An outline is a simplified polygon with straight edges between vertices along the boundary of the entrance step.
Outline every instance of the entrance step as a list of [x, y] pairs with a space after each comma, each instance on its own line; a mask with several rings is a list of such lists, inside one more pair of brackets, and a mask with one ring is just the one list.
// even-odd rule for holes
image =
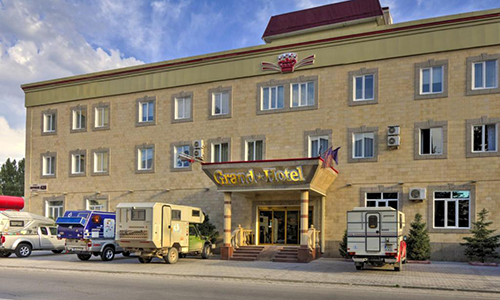
[[234, 250], [233, 255], [230, 259], [230, 260], [239, 261], [255, 261], [264, 248], [263, 246], [243, 246]]
[[281, 247], [276, 253], [273, 258], [274, 263], [275, 262], [286, 262], [293, 263], [298, 262], [298, 252], [299, 248], [297, 247]]

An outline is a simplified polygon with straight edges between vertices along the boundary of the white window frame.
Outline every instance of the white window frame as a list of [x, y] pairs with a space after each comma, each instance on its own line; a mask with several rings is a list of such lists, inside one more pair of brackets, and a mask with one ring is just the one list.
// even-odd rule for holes
[[[471, 190], [462, 190], [469, 192], [469, 198], [453, 198], [453, 192], [461, 190], [440, 190], [438, 191], [434, 191], [433, 196], [432, 194], [433, 200], [432, 223], [433, 229], [455, 229], [459, 230], [466, 229], [471, 229]], [[469, 223], [468, 227], [458, 227], [459, 221], [459, 208], [458, 201], [465, 201], [466, 199], [469, 203], [468, 219]], [[436, 201], [445, 201], [444, 222], [444, 227], [435, 227], [436, 208], [435, 207]], [[455, 222], [456, 226], [448, 226], [448, 202], [455, 202]], [[438, 192], [450, 192], [450, 198], [437, 198], [436, 200], [435, 194]]]
[[[294, 108], [301, 107], [314, 106], [315, 104], [317, 91], [316, 90], [315, 81], [304, 81], [306, 82], [291, 83], [290, 86], [290, 107]], [[298, 105], [296, 106], [293, 105], [293, 87], [298, 84]], [[308, 104], [309, 101], [308, 96], [309, 84], [312, 84], [314, 91], [312, 102], [312, 104]], [[305, 99], [306, 103], [305, 104], [301, 103], [302, 96], [301, 98], [301, 96], [303, 92], [305, 92], [306, 96]], [[306, 91], [302, 91], [301, 85], [305, 85], [305, 90]]]
[[187, 145], [182, 145], [174, 146], [174, 168], [177, 169], [185, 169], [190, 167], [190, 165], [189, 161], [184, 161], [188, 163], [187, 164], [186, 166], [180, 166], [178, 165], [179, 157], [179, 148], [183, 148], [183, 150], [186, 146], [188, 150], [188, 154], [192, 154], [191, 153], [190, 145], [186, 144]]
[[[245, 161], [256, 161], [256, 144], [257, 142], [261, 142], [262, 144], [262, 150], [261, 157], [264, 157], [264, 148], [263, 150], [264, 145], [264, 141], [262, 140], [247, 140], [249, 141], [245, 141]], [[254, 157], [251, 160], [248, 156], [248, 152], [250, 145], [248, 144], [252, 144], [253, 152]]]
[[[495, 62], [495, 85], [491, 87], [486, 87], [486, 62], [489, 61], [493, 61], [491, 60], [483, 60], [485, 61], [473, 62], [472, 65], [472, 71], [471, 78], [472, 78], [471, 82], [472, 86], [471, 89], [474, 90], [493, 89], [498, 88], [498, 60], [494, 60]], [[483, 85], [480, 87], [475, 87], [475, 79], [476, 81], [475, 74], [475, 68], [477, 64], [482, 64], [482, 68], [483, 68], [482, 72], [483, 80]]]
[[[85, 116], [85, 121], [84, 123], [82, 119], [84, 110], [80, 109], [76, 109], [72, 111], [73, 115], [73, 130], [78, 130], [85, 129], [86, 127], [86, 120], [87, 116]], [[79, 124], [80, 126], [77, 125]]]
[[228, 150], [228, 160], [229, 158], [229, 151], [230, 153], [229, 143], [225, 142], [221, 142], [223, 143], [212, 143], [211, 146], [211, 160], [212, 162], [216, 162], [215, 159], [215, 147], [218, 145], [220, 149], [219, 153], [219, 157], [218, 162], [222, 162], [222, 146], [223, 144], [227, 144]]
[[[229, 114], [230, 106], [230, 97], [229, 92], [225, 91], [221, 91], [223, 92], [213, 92], [212, 95], [212, 116], [216, 116], [227, 115]], [[217, 95], [220, 95], [220, 105], [221, 111], [218, 113], [216, 113], [215, 109], [216, 107]], [[227, 95], [227, 107], [228, 111], [226, 112], [223, 111], [223, 101], [224, 97], [223, 96], [224, 94]]]
[[53, 113], [44, 113], [43, 116], [44, 120], [43, 121], [43, 132], [46, 133], [52, 133], [56, 131], [55, 116], [55, 114]]
[[[192, 114], [191, 107], [192, 102], [192, 98], [190, 97], [176, 97], [175, 99], [175, 103], [174, 107], [175, 111], [174, 114], [175, 120], [177, 120], [190, 119]], [[182, 114], [178, 114], [180, 113], [179, 108], [181, 107], [180, 103], [182, 102]], [[187, 112], [189, 112], [189, 114], [187, 117]]]
[[[54, 176], [55, 174], [55, 170], [52, 169], [52, 164], [55, 160], [55, 158], [56, 157], [48, 155], [50, 156], [43, 156], [42, 163], [42, 175], [45, 176]], [[51, 173], [46, 172], [47, 168], [45, 167], [50, 166], [50, 169]], [[55, 163], [54, 166], [55, 168]]]
[[[420, 84], [419, 89], [420, 95], [439, 94], [444, 92], [444, 67], [445, 66], [441, 65], [439, 66], [435, 66], [423, 68], [420, 69]], [[433, 91], [433, 78], [434, 74], [433, 69], [435, 69], [436, 68], [441, 68], [441, 80], [442, 78], [441, 85], [441, 91], [437, 92]], [[423, 74], [424, 70], [428, 70], [430, 71], [429, 78], [429, 84], [430, 84], [429, 88], [429, 92], [424, 92], [423, 89]]]
[[[439, 155], [443, 155], [444, 153], [444, 131], [443, 127], [431, 127], [427, 128], [420, 128], [419, 131], [419, 155], [426, 156]], [[441, 129], [442, 141], [441, 149], [443, 150], [439, 153], [435, 153], [423, 154], [422, 151], [422, 130], [429, 130], [429, 139], [430, 137], [429, 145], [431, 145], [432, 137], [433, 137], [432, 133], [432, 129]], [[432, 148], [431, 151], [429, 152], [432, 152]]]
[[[138, 116], [139, 114], [139, 118], [138, 123], [151, 123], [155, 121], [155, 101], [153, 100], [148, 100], [146, 101], [139, 101], [139, 105], [138, 107], [139, 111]], [[143, 106], [145, 104], [147, 104], [147, 110], [146, 108], [147, 116], [146, 121], [143, 120], [143, 115], [144, 111]], [[152, 119], [153, 120], [149, 120], [150, 115], [149, 114], [150, 106], [153, 106]]]
[[[108, 211], [108, 200], [102, 199], [86, 199], [86, 210], [103, 211]], [[96, 204], [90, 204], [91, 201], [102, 201], [105, 203], [103, 204], [94, 205]]]
[[[72, 154], [71, 171], [72, 174], [83, 174], [85, 173], [86, 155], [84, 154]], [[82, 167], [82, 162], [81, 158], [83, 155], [83, 170]], [[78, 172], [77, 170], [78, 168]]]
[[[103, 151], [101, 152], [94, 152], [94, 173], [108, 173], [109, 171], [109, 152], [107, 151]], [[108, 155], [108, 160], [107, 170], [104, 169], [105, 166], [104, 161], [104, 155]], [[98, 166], [98, 156], [102, 156], [101, 159], [101, 166]]]
[[[147, 148], [142, 148], [138, 149], [138, 170], [141, 171], [148, 171], [152, 170], [154, 162], [154, 148], [152, 147], [145, 147]], [[152, 159], [151, 165], [148, 169], [147, 164], [148, 151], [151, 151]], [[143, 150], [144, 151], [146, 152], [144, 153], [146, 158], [145, 163], [145, 168], [142, 167]]]
[[[373, 132], [356, 132], [352, 134], [352, 155], [353, 159], [371, 158], [375, 157], [375, 146], [376, 148], [375, 141], [375, 133]], [[373, 155], [371, 156], [366, 156], [365, 153], [365, 138], [364, 140], [365, 135], [371, 135], [371, 137], [373, 141]], [[362, 155], [360, 156], [356, 156], [356, 145], [355, 143], [356, 139], [356, 135], [361, 135], [364, 137], [360, 140], [362, 141], [362, 146], [361, 144], [362, 150]]]
[[[267, 111], [268, 110], [283, 109], [285, 106], [285, 95], [284, 86], [282, 85], [277, 85], [275, 86], [266, 86], [261, 88], [261, 110]], [[264, 107], [264, 92], [265, 88], [269, 90], [268, 97], [269, 95], [268, 103], [268, 107]], [[278, 107], [279, 99], [279, 90], [280, 86], [282, 88], [283, 96], [283, 107]], [[276, 103], [275, 107], [272, 107], [272, 94], [273, 89], [276, 91], [274, 91]]]
[[[375, 94], [375, 75], [373, 74], [365, 74], [363, 75], [353, 76], [353, 101], [367, 101], [374, 100]], [[366, 88], [365, 90], [366, 81], [366, 77], [368, 76], [372, 76], [373, 83], [373, 87], [372, 95], [374, 95], [370, 98], [365, 98], [366, 94]], [[362, 78], [362, 98], [356, 98], [356, 79], [358, 78]]]
[[[95, 124], [94, 124], [96, 128], [100, 128], [107, 127], [109, 124], [109, 118], [108, 120], [108, 124], [105, 124], [105, 111], [110, 109], [108, 108], [110, 107], [96, 107], [94, 112], [95, 114]], [[99, 118], [99, 112], [101, 112], [101, 118]], [[108, 113], [108, 119], [109, 117], [109, 111]]]
[[[390, 207], [389, 205], [389, 201], [397, 201], [397, 209], [399, 210], [400, 207], [399, 202], [400, 204], [399, 197], [399, 192], [393, 192], [389, 191], [387, 192], [365, 192], [365, 204], [364, 202], [365, 207], [368, 207], [367, 204], [368, 201], [375, 201], [376, 205], [375, 207], [382, 207], [378, 205], [380, 204], [378, 203], [385, 203], [385, 207]], [[381, 199], [367, 199], [367, 194], [381, 194]], [[397, 195], [397, 198], [395, 199], [389, 199], [384, 198], [384, 194], [388, 194], [389, 193], [393, 193]]]
[[[321, 144], [321, 140], [327, 140], [327, 143], [329, 146], [330, 142], [329, 136], [323, 135], [320, 136], [309, 136], [308, 139], [308, 156], [309, 158], [313, 157], [312, 154], [312, 143], [313, 141], [317, 141], [318, 143], [318, 150], [320, 150], [320, 155], [326, 151], [328, 149], [319, 149], [319, 148]], [[314, 157], [316, 157], [315, 155]]]
[[[499, 138], [498, 129], [498, 123], [494, 124], [490, 123], [488, 124], [484, 124], [472, 125], [471, 132], [471, 152], [474, 153], [491, 153], [498, 152], [498, 136]], [[495, 141], [495, 150], [493, 151], [489, 151], [485, 149], [486, 129], [485, 131], [486, 126], [490, 126], [488, 125], [495, 125], [495, 136], [496, 134]], [[474, 150], [474, 127], [482, 127], [482, 150]]]
[[[53, 217], [54, 220], [58, 218], [56, 217], [62, 217], [64, 214], [64, 201], [60, 200], [46, 200], [45, 211], [45, 216], [48, 218]], [[53, 202], [62, 202], [62, 205], [51, 205], [51, 203], [55, 203]], [[57, 211], [57, 216], [56, 214]]]

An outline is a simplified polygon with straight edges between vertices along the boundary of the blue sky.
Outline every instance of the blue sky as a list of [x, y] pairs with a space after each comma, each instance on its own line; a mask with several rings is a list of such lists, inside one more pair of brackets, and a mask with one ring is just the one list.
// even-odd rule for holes
[[[152, 1], [114, 0], [0, 0], [0, 163], [8, 157], [24, 158], [24, 144], [25, 120], [24, 95], [19, 86], [26, 83], [110, 69], [262, 44], [261, 38], [270, 16], [340, 1], [324, 0], [255, 0], [251, 1], [225, 0], [158, 0]], [[499, 0], [381, 0], [382, 6], [389, 6], [395, 23], [452, 14], [500, 7]]]

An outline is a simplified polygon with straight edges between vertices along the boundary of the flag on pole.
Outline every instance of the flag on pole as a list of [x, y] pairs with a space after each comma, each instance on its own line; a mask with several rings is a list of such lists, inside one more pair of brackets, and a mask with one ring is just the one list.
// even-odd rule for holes
[[333, 167], [333, 160], [338, 166], [338, 152], [340, 148], [340, 147], [335, 148], [337, 149], [333, 149], [333, 147], [331, 147], [322, 155], [323, 163], [322, 168], [331, 167]]

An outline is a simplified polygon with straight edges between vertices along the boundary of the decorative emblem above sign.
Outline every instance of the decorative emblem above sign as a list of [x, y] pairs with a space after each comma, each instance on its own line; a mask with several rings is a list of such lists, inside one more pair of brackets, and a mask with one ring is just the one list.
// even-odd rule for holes
[[278, 64], [271, 63], [267, 62], [262, 62], [261, 65], [263, 71], [279, 71], [282, 73], [290, 73], [294, 71], [294, 70], [303, 66], [310, 65], [314, 64], [315, 55], [311, 55], [297, 62], [298, 55], [295, 53], [285, 53], [278, 56]]

